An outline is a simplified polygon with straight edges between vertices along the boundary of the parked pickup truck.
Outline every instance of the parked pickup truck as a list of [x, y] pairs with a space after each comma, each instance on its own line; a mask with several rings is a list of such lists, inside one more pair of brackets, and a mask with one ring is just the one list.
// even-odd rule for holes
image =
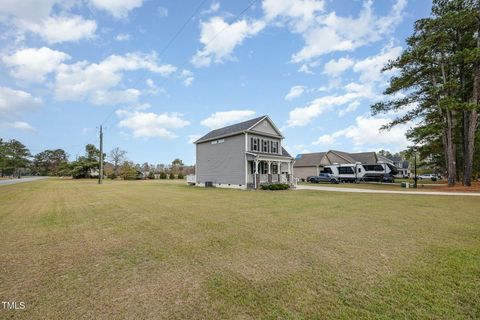
[[333, 183], [337, 184], [339, 183], [339, 179], [331, 174], [327, 173], [321, 173], [317, 176], [309, 176], [307, 177], [307, 181], [313, 183], [321, 183], [319, 182]]
[[434, 174], [421, 174], [423, 175], [418, 175], [418, 179], [421, 180], [428, 180], [437, 181], [439, 179], [438, 175]]

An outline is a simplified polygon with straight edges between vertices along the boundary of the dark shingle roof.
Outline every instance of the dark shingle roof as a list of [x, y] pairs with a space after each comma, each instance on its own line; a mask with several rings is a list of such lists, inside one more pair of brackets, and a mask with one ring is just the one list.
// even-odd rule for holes
[[199, 139], [195, 143], [207, 141], [218, 137], [222, 137], [229, 136], [241, 133], [254, 125], [262, 119], [268, 117], [265, 115], [260, 117], [259, 117], [232, 125], [217, 129], [211, 131]]
[[321, 152], [317, 153], [308, 153], [297, 155], [296, 159], [295, 160], [294, 167], [311, 166], [316, 166], [320, 165], [320, 163], [325, 154], [325, 152]]
[[288, 157], [292, 158], [292, 157], [285, 148], [282, 147], [282, 156]]
[[377, 163], [377, 156], [375, 152], [365, 152], [361, 153], [350, 153], [350, 155], [356, 162], [367, 163]]

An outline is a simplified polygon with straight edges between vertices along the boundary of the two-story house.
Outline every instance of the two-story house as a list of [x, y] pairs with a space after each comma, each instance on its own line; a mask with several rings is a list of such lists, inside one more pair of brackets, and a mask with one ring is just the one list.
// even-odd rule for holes
[[292, 173], [294, 160], [291, 156], [282, 146], [283, 135], [268, 116], [264, 116], [211, 131], [196, 141], [196, 169], [195, 184], [201, 186], [208, 184], [220, 187], [245, 188], [256, 188], [265, 183], [293, 183], [293, 177]]

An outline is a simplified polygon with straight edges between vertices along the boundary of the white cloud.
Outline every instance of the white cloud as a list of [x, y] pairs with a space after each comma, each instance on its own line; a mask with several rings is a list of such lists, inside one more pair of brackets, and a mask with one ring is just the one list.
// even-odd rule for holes
[[44, 82], [46, 75], [56, 70], [63, 61], [70, 59], [69, 55], [63, 52], [50, 49], [46, 47], [40, 48], [29, 48], [20, 50], [10, 55], [6, 55], [2, 57], [2, 60], [5, 65], [10, 68], [10, 74], [17, 79], [26, 82]]
[[219, 11], [220, 7], [220, 3], [216, 1], [213, 1], [209, 8], [210, 9], [204, 10], [200, 13], [205, 15], [215, 13]]
[[364, 45], [375, 42], [381, 39], [392, 32], [394, 27], [402, 20], [403, 10], [406, 5], [406, 0], [398, 0], [392, 8], [388, 15], [379, 17], [374, 14], [372, 9], [373, 1], [366, 1], [357, 18], [339, 16], [334, 12], [318, 17], [315, 24], [302, 33], [305, 41], [305, 46], [298, 52], [292, 56], [292, 61], [296, 63], [307, 61], [330, 52], [341, 51], [351, 51]]
[[49, 16], [53, 6], [60, 1], [50, 0], [45, 0], [41, 1], [35, 0], [3, 0], [0, 9], [0, 21], [9, 19], [10, 18], [14, 18], [25, 21], [41, 21]]
[[6, 87], [0, 87], [0, 119], [12, 119], [17, 117], [23, 113], [28, 111], [32, 111], [38, 108], [42, 104], [42, 100], [40, 98], [34, 97], [29, 93], [21, 90], [16, 90]]
[[281, 23], [283, 22], [287, 23], [297, 32], [302, 32], [314, 22], [315, 16], [318, 13], [324, 11], [325, 1], [321, 0], [264, 0], [262, 3], [262, 7], [265, 14], [265, 21], [271, 22], [276, 19]]
[[254, 116], [256, 112], [251, 110], [230, 110], [232, 111], [217, 112], [212, 114], [207, 118], [199, 122], [204, 126], [205, 126], [213, 130], [219, 128], [238, 122], [245, 120]]
[[128, 15], [129, 11], [142, 6], [144, 0], [90, 0], [91, 4], [96, 7], [103, 10], [107, 11], [111, 14], [116, 18], [124, 18]]
[[339, 117], [342, 117], [352, 112], [353, 112], [358, 109], [360, 103], [361, 102], [355, 101], [351, 103], [344, 109], [339, 110], [338, 113]]
[[126, 41], [130, 40], [131, 37], [130, 34], [126, 33], [120, 33], [115, 36], [115, 40], [118, 41]]
[[349, 58], [345, 58], [341, 57], [343, 58], [336, 60], [333, 59], [327, 62], [324, 66], [324, 68], [323, 73], [328, 75], [331, 76], [338, 76], [345, 71], [354, 65], [354, 61]]
[[180, 79], [183, 79], [182, 84], [183, 82], [183, 85], [188, 87], [189, 86], [193, 83], [194, 77], [193, 72], [192, 72], [189, 70], [183, 69], [180, 75]]
[[395, 127], [388, 131], [379, 129], [383, 126], [393, 120], [389, 118], [381, 118], [362, 116], [360, 116], [355, 119], [355, 124], [331, 134], [322, 135], [312, 144], [321, 144], [332, 145], [336, 143], [338, 138], [342, 137], [352, 142], [356, 150], [387, 148], [393, 152], [399, 151], [404, 149], [409, 145], [405, 135], [410, 126], [406, 125], [400, 125]]
[[[31, 32], [37, 34], [49, 43], [57, 43], [69, 41], [77, 41], [81, 39], [90, 38], [94, 37], [97, 26], [95, 20], [87, 20], [78, 15], [69, 15], [67, 12], [75, 5], [72, 1], [50, 0], [45, 0], [41, 1], [35, 0], [3, 0], [0, 9], [0, 22], [12, 27], [16, 28], [16, 36], [22, 37], [25, 32]], [[57, 7], [62, 14], [55, 16], [51, 15], [53, 7]]]
[[265, 27], [265, 23], [262, 21], [252, 21], [250, 22], [245, 19], [229, 24], [220, 17], [212, 17], [209, 21], [201, 23], [201, 31], [200, 42], [205, 46], [192, 57], [191, 62], [197, 67], [204, 67], [208, 66], [212, 63], [221, 63], [226, 60], [232, 58], [231, 55], [236, 46], [241, 44], [243, 40], [257, 34]]
[[63, 16], [49, 17], [37, 23], [27, 22], [25, 21], [20, 24], [23, 29], [37, 34], [50, 44], [70, 41], [77, 41], [82, 39], [86, 39], [94, 37], [97, 26], [96, 22], [92, 20], [86, 20], [80, 16], [72, 15], [74, 16]]
[[189, 125], [190, 122], [182, 118], [183, 115], [179, 113], [166, 113], [158, 114], [151, 112], [132, 111], [124, 110], [118, 110], [117, 115], [123, 119], [119, 123], [119, 127], [123, 128], [127, 128], [131, 130], [134, 138], [149, 138], [153, 137], [164, 138], [173, 138], [177, 137], [175, 133], [170, 130], [175, 129], [182, 128]]
[[93, 92], [90, 98], [91, 103], [95, 105], [109, 105], [124, 104], [135, 103], [138, 99], [141, 93], [138, 89], [127, 89], [125, 90], [118, 90], [104, 91], [100, 90]]
[[306, 88], [304, 86], [298, 85], [292, 87], [289, 92], [285, 97], [284, 99], [287, 100], [291, 100], [302, 95], [305, 91]]
[[7, 127], [25, 131], [30, 131], [35, 130], [27, 122], [18, 120], [24, 113], [36, 110], [42, 103], [41, 98], [33, 97], [30, 93], [20, 90], [16, 90], [6, 87], [0, 87], [0, 126]]
[[382, 68], [386, 65], [388, 61], [393, 60], [400, 56], [402, 52], [402, 48], [400, 46], [394, 47], [388, 47], [383, 48], [380, 54], [366, 58], [355, 63], [353, 70], [358, 73], [360, 73], [360, 80], [367, 83], [372, 82], [380, 81], [384, 77], [396, 71], [391, 71], [388, 73], [381, 73]]
[[5, 124], [8, 126], [14, 129], [20, 130], [23, 131], [32, 131], [36, 130], [28, 123], [23, 121], [15, 121], [12, 123]]
[[159, 16], [163, 18], [168, 16], [168, 9], [166, 7], [160, 6], [157, 8], [157, 12]]
[[[99, 63], [89, 63], [85, 61], [78, 62], [70, 65], [63, 64], [59, 67], [56, 75], [55, 92], [56, 99], [62, 101], [76, 101], [88, 98], [93, 102], [98, 103], [103, 99], [98, 99], [98, 95], [107, 95], [112, 96], [112, 94], [105, 93], [121, 83], [124, 71], [133, 71], [142, 69], [165, 76], [167, 76], [176, 71], [175, 67], [169, 64], [159, 65], [155, 54], [128, 53], [124, 56], [112, 55]], [[131, 89], [123, 92], [123, 97], [128, 98], [132, 98], [136, 93]], [[126, 103], [131, 102], [133, 99], [126, 99]]]
[[325, 134], [321, 136], [314, 142], [312, 144], [316, 145], [320, 144], [322, 145], [326, 145], [330, 146], [334, 144], [335, 142], [335, 138], [333, 135], [327, 134]]
[[370, 98], [373, 96], [371, 87], [366, 87], [361, 91], [348, 91], [342, 95], [333, 95], [321, 97], [314, 100], [304, 107], [298, 107], [290, 111], [288, 120], [287, 121], [287, 127], [291, 127], [304, 126], [310, 123], [315, 118], [327, 112], [332, 111], [334, 107], [351, 103], [359, 99]]

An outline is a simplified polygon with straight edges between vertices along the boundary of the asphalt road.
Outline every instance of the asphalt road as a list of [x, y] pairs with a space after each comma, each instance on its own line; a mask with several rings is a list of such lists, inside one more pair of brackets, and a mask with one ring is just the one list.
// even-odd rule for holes
[[365, 193], [388, 194], [397, 194], [420, 195], [430, 195], [453, 196], [480, 196], [480, 193], [454, 192], [427, 191], [404, 191], [382, 190], [363, 189], [357, 188], [342, 188], [323, 186], [311, 185], [313, 186], [297, 185], [296, 190], [313, 190], [324, 191], [337, 192], [360, 193]]
[[23, 177], [19, 179], [17, 178], [14, 179], [0, 180], [0, 186], [15, 184], [20, 183], [29, 182], [44, 179], [48, 177]]

